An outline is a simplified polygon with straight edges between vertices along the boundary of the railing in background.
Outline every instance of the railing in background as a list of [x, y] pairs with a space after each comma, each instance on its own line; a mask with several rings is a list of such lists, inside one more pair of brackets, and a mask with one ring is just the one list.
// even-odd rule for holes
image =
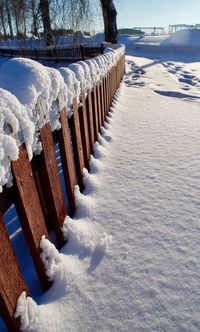
[[[115, 66], [110, 70], [100, 83], [95, 86], [93, 90], [89, 90], [86, 98], [84, 92], [82, 92], [82, 106], [78, 108], [76, 99], [74, 99], [73, 106], [73, 116], [68, 120], [65, 107], [61, 111], [61, 129], [53, 134], [51, 131], [50, 123], [45, 124], [40, 130], [40, 138], [42, 143], [43, 149], [40, 155], [34, 157], [30, 163], [24, 143], [20, 146], [19, 159], [12, 162], [12, 172], [14, 181], [13, 186], [9, 189], [4, 189], [0, 196], [0, 310], [3, 318], [9, 331], [19, 331], [20, 325], [20, 321], [13, 316], [16, 309], [17, 301], [23, 290], [30, 296], [29, 289], [25, 282], [4, 224], [3, 217], [10, 206], [14, 203], [17, 211], [21, 226], [35, 266], [42, 287], [45, 291], [50, 287], [51, 283], [46, 276], [44, 267], [40, 255], [40, 241], [43, 234], [49, 239], [49, 230], [54, 230], [56, 236], [58, 249], [66, 243], [63, 237], [62, 228], [66, 214], [73, 216], [75, 209], [74, 188], [77, 183], [82, 191], [84, 189], [83, 178], [83, 167], [89, 168], [89, 162], [90, 156], [93, 152], [93, 145], [98, 138], [98, 134], [105, 121], [115, 93], [119, 85], [124, 73], [124, 55], [122, 55]], [[63, 173], [68, 200], [67, 204], [69, 208], [67, 210], [58, 169], [58, 165], [55, 152], [55, 144], [59, 144]]]
[[71, 61], [76, 60], [83, 60], [85, 59], [94, 57], [99, 55], [103, 53], [103, 47], [93, 47], [80, 45], [80, 46], [73, 47], [53, 48], [37, 48], [33, 49], [23, 48], [16, 49], [8, 48], [0, 48], [0, 55], [10, 57], [14, 57], [18, 56], [23, 57], [27, 57], [32, 59], [41, 60], [57, 60], [55, 61], [67, 60]]

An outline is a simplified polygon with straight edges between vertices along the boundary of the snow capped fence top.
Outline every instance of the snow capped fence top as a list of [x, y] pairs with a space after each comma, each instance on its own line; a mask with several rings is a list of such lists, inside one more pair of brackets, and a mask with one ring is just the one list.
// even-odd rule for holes
[[76, 98], [79, 104], [81, 101], [81, 92], [84, 91], [87, 95], [87, 91], [94, 88], [95, 84], [101, 83], [102, 78], [116, 65], [118, 60], [124, 53], [124, 46], [120, 45], [115, 49], [109, 48], [104, 49], [104, 54], [93, 59], [72, 64], [67, 68], [63, 68], [57, 69], [46, 67], [30, 59], [20, 58], [10, 59], [0, 67], [0, 139], [0, 192], [4, 185], [12, 185], [11, 178], [10, 161], [18, 159], [18, 147], [25, 142], [30, 161], [34, 153], [37, 154], [41, 152], [41, 145], [39, 139], [39, 131], [46, 123], [50, 122], [52, 131], [60, 129], [60, 111], [66, 106], [68, 117], [72, 116], [72, 107], [73, 99]]

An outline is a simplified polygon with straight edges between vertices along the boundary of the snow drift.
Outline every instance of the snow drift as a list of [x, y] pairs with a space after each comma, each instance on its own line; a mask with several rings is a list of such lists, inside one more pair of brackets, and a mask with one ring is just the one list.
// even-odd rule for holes
[[186, 29], [178, 31], [165, 40], [161, 42], [161, 45], [168, 46], [188, 46], [186, 47], [195, 46], [200, 46], [200, 29]]

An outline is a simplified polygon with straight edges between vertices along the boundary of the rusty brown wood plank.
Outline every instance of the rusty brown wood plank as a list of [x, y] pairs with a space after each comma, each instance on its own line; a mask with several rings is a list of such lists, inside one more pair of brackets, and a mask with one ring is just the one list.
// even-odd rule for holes
[[40, 169], [40, 178], [43, 183], [45, 189], [44, 193], [45, 201], [52, 218], [52, 222], [56, 235], [57, 240], [59, 247], [62, 247], [65, 243], [62, 230], [63, 223], [65, 218], [67, 214], [67, 209], [66, 205], [64, 201], [64, 197], [62, 189], [56, 157], [54, 143], [50, 123], [46, 123], [40, 130], [40, 137], [42, 144], [42, 153], [41, 151], [42, 166]]
[[48, 232], [53, 230], [52, 219], [52, 217], [49, 210], [46, 202], [45, 195], [46, 188], [44, 183], [43, 182], [43, 177], [39, 174], [43, 174], [43, 160], [41, 157], [41, 153], [40, 155], [34, 156], [34, 157], [31, 162], [31, 164], [33, 171], [35, 182], [40, 200], [41, 206], [45, 221]]
[[106, 96], [105, 100], [106, 106], [106, 116], [108, 112], [109, 97], [109, 93], [108, 80], [108, 73], [105, 78], [105, 84]]
[[29, 295], [29, 291], [21, 273], [16, 257], [11, 245], [9, 237], [4, 224], [2, 218], [0, 218], [0, 312], [2, 316], [9, 331], [14, 331], [18, 332], [20, 327], [20, 320], [13, 317], [14, 313], [15, 313], [17, 301], [22, 292], [25, 291], [27, 295]]
[[86, 109], [85, 95], [84, 91], [82, 91], [81, 96], [82, 105], [79, 110], [79, 117], [81, 133], [83, 150], [84, 162], [85, 167], [88, 169], [89, 169], [90, 150], [89, 134], [88, 127], [88, 121]]
[[75, 98], [73, 101], [73, 115], [69, 120], [69, 125], [71, 132], [71, 136], [72, 140], [73, 148], [75, 163], [76, 173], [78, 182], [81, 192], [84, 188], [83, 180], [83, 176], [84, 160], [83, 153], [82, 140], [81, 135], [79, 118], [77, 102]]
[[101, 112], [101, 124], [103, 127], [104, 119], [104, 93], [103, 84], [103, 80], [100, 85], [100, 96]]
[[74, 188], [77, 183], [73, 155], [71, 141], [70, 135], [66, 108], [65, 108], [63, 109], [62, 109], [60, 114], [61, 120], [61, 128], [58, 133], [58, 138], [61, 157], [62, 163], [63, 171], [65, 182], [68, 199], [69, 200], [70, 214], [73, 215], [75, 211], [75, 207]]
[[104, 122], [106, 119], [106, 112], [107, 114], [106, 106], [107, 108], [106, 101], [106, 97], [107, 99], [106, 95], [107, 97], [106, 84], [106, 80], [104, 76], [103, 81], [103, 92], [104, 100], [103, 98], [104, 106]]
[[19, 150], [19, 159], [12, 162], [12, 169], [16, 186], [17, 191], [15, 199], [15, 203], [19, 218], [27, 243], [41, 284], [44, 289], [49, 289], [50, 283], [45, 273], [45, 269], [40, 257], [40, 241], [43, 234], [48, 238], [48, 234], [45, 223], [41, 207], [40, 202], [31, 168], [26, 149], [24, 143]]
[[111, 75], [111, 71], [109, 71], [108, 76], [108, 111], [110, 108], [112, 97], [111, 98], [112, 92], [112, 84]]
[[95, 85], [94, 88], [91, 94], [92, 100], [92, 108], [93, 112], [94, 128], [94, 138], [96, 142], [98, 139], [98, 118], [97, 101], [97, 89]]
[[100, 129], [102, 125], [102, 121], [101, 106], [101, 102], [100, 89], [100, 85], [98, 82], [97, 87], [97, 102], [98, 118], [98, 132], [100, 132]]
[[86, 103], [86, 108], [88, 116], [88, 126], [89, 132], [90, 150], [90, 154], [94, 153], [93, 152], [93, 145], [95, 142], [94, 125], [93, 111], [92, 106], [92, 95], [91, 90], [88, 90], [88, 93]]

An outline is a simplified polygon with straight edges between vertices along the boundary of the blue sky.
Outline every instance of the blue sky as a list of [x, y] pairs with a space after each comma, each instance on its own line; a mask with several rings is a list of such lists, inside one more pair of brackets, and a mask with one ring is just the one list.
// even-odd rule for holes
[[168, 29], [168, 24], [178, 24], [182, 23], [187, 24], [193, 24], [200, 23], [200, 0], [135, 0], [116, 0], [114, 1], [118, 14], [118, 28], [124, 27], [143, 26], [160, 26]]

